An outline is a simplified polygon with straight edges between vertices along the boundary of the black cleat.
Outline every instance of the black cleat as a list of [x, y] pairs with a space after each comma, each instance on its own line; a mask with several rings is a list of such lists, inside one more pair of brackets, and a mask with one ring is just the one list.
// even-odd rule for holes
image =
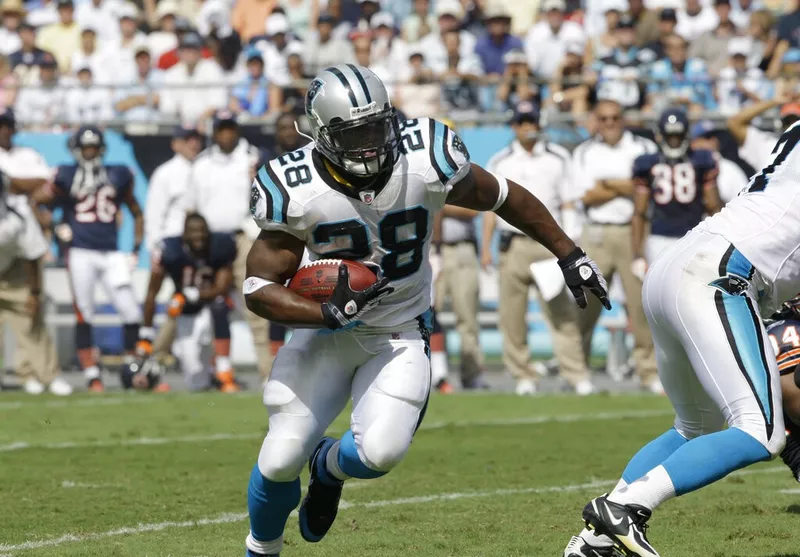
[[306, 541], [314, 543], [321, 541], [330, 529], [336, 517], [344, 481], [332, 486], [325, 484], [321, 481], [315, 464], [319, 455], [326, 453], [336, 441], [329, 437], [324, 437], [318, 445], [309, 461], [310, 476], [307, 494], [303, 501], [299, 511], [299, 526], [301, 535]]
[[781, 458], [791, 471], [796, 481], [800, 482], [800, 442], [795, 439], [794, 435], [791, 434], [786, 437], [786, 446], [780, 454]]
[[623, 505], [609, 501], [606, 495], [591, 500], [584, 509], [582, 515], [587, 527], [598, 535], [605, 535], [611, 538], [614, 543], [614, 547], [626, 557], [660, 557], [656, 550], [651, 546], [646, 537], [647, 523], [651, 515], [651, 510], [639, 505]]
[[564, 557], [617, 557], [620, 555], [612, 545], [602, 546], [594, 546], [590, 544], [580, 536], [573, 536], [567, 546], [564, 552]]

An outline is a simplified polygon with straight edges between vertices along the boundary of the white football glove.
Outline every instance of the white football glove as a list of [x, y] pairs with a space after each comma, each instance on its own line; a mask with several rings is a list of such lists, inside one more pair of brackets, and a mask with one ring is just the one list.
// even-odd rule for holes
[[193, 304], [197, 303], [200, 299], [200, 293], [198, 287], [184, 287], [181, 291], [185, 298], [187, 303]]
[[646, 260], [640, 257], [633, 260], [631, 264], [631, 271], [634, 276], [643, 282], [647, 271], [648, 266]]

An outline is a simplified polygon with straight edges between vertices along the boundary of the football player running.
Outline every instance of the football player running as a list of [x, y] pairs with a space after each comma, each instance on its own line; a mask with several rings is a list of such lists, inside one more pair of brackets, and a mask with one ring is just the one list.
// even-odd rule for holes
[[648, 270], [643, 289], [644, 308], [655, 340], [659, 377], [677, 414], [673, 427], [642, 448], [629, 462], [613, 492], [590, 500], [582, 512], [588, 528], [570, 541], [566, 556], [610, 555], [614, 546], [627, 556], [658, 557], [657, 551], [647, 539], [646, 530], [652, 511], [669, 499], [702, 488], [745, 466], [777, 456], [785, 445], [785, 436], [780, 373], [760, 314], [771, 315], [783, 301], [800, 292], [800, 221], [800, 189], [796, 186], [800, 175], [800, 122], [785, 131], [774, 148], [770, 163], [751, 179], [747, 189], [729, 202], [720, 212], [702, 222], [675, 245], [663, 252]]
[[[483, 211], [493, 210], [557, 255], [567, 283], [580, 306], [586, 306], [584, 287], [609, 307], [605, 281], [595, 265], [559, 227], [541, 203], [526, 190], [471, 163], [464, 142], [445, 125], [428, 118], [400, 121], [380, 78], [364, 67], [342, 64], [324, 70], [310, 83], [305, 104], [314, 142], [271, 161], [258, 171], [251, 197], [251, 211], [262, 231], [249, 253], [244, 292], [250, 310], [268, 320], [284, 323], [298, 329], [277, 355], [263, 398], [269, 413], [269, 430], [251, 475], [248, 493], [250, 531], [246, 543], [248, 557], [277, 556], [282, 548], [286, 519], [300, 501], [300, 472], [307, 461], [310, 469], [309, 489], [299, 511], [300, 533], [306, 541], [319, 542], [333, 525], [344, 480], [378, 478], [396, 466], [405, 455], [424, 413], [431, 385], [427, 343], [432, 274], [428, 258], [434, 213], [448, 203]], [[313, 258], [353, 259], [380, 267], [380, 280], [362, 292], [350, 289], [346, 267], [340, 266], [339, 281], [329, 301], [322, 304], [305, 299], [282, 285], [296, 273], [306, 247]], [[322, 435], [350, 398], [353, 404], [349, 430], [338, 440]]]
[[[633, 254], [633, 273], [643, 280], [647, 266], [652, 264], [660, 253], [675, 243], [702, 220], [704, 214], [712, 215], [719, 211], [722, 205], [716, 185], [718, 170], [712, 151], [691, 149], [689, 143], [689, 118], [683, 109], [668, 109], [660, 116], [658, 126], [659, 153], [641, 155], [634, 162], [633, 174], [635, 187], [634, 198], [635, 210], [632, 222]], [[645, 241], [646, 222], [649, 218], [651, 226], [650, 234]]]

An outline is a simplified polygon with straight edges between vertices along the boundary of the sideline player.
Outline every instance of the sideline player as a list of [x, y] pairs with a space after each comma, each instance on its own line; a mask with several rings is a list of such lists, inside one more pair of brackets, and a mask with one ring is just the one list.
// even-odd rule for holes
[[[711, 151], [691, 149], [689, 139], [689, 118], [683, 109], [668, 109], [659, 117], [658, 130], [659, 153], [641, 155], [634, 162], [634, 215], [632, 221], [633, 257], [632, 267], [634, 274], [643, 280], [647, 266], [652, 264], [660, 253], [675, 243], [702, 220], [704, 214], [712, 215], [719, 211], [722, 205], [716, 183], [718, 173], [717, 164]], [[646, 222], [649, 218], [651, 226], [650, 234], [645, 241]]]
[[[431, 270], [428, 258], [434, 214], [447, 202], [477, 210], [493, 210], [550, 249], [558, 258], [566, 280], [580, 306], [586, 306], [585, 286], [608, 307], [605, 281], [592, 260], [561, 230], [543, 205], [522, 187], [470, 164], [468, 152], [461, 139], [443, 124], [428, 118], [400, 121], [381, 80], [367, 68], [344, 63], [324, 70], [311, 82], [306, 97], [306, 111], [315, 142], [270, 162], [259, 170], [252, 189], [251, 212], [262, 230], [248, 256], [248, 273], [243, 288], [249, 309], [261, 317], [299, 328], [279, 352], [264, 392], [270, 427], [251, 475], [248, 493], [251, 531], [246, 540], [247, 556], [278, 555], [282, 548], [286, 520], [300, 500], [300, 472], [307, 461], [311, 474], [308, 493], [299, 511], [300, 534], [309, 542], [319, 542], [333, 525], [344, 480], [353, 477], [367, 479], [383, 476], [401, 461], [423, 416], [430, 389], [427, 318], [431, 302]], [[362, 292], [351, 290], [345, 265], [340, 266], [338, 283], [328, 303], [320, 304], [303, 298], [282, 285], [297, 272], [306, 247], [313, 258], [355, 259], [381, 267], [380, 280]], [[322, 434], [352, 397], [351, 429], [338, 441]]]
[[796, 296], [784, 303], [780, 311], [771, 317], [772, 321], [766, 326], [770, 341], [777, 356], [778, 370], [781, 376], [781, 385], [785, 427], [787, 431], [787, 444], [781, 454], [784, 463], [790, 468], [795, 479], [800, 483], [800, 296]]
[[[235, 380], [229, 359], [230, 337], [229, 318], [230, 302], [227, 298], [233, 282], [233, 262], [236, 257], [236, 246], [232, 235], [210, 232], [206, 220], [196, 212], [186, 216], [183, 235], [163, 239], [154, 255], [154, 263], [144, 304], [144, 315], [137, 351], [143, 356], [151, 356], [154, 336], [153, 321], [156, 309], [156, 298], [165, 278], [169, 276], [174, 281], [175, 291], [168, 310], [176, 320], [176, 335], [173, 347], [189, 390], [205, 389], [217, 383], [222, 392], [236, 392], [240, 390]], [[216, 358], [216, 371], [213, 382], [209, 367], [212, 355], [211, 344], [214, 338]]]
[[745, 466], [772, 458], [783, 450], [785, 439], [780, 377], [775, 357], [757, 308], [766, 316], [773, 313], [781, 302], [800, 292], [800, 260], [796, 251], [800, 241], [800, 189], [796, 186], [800, 169], [800, 121], [781, 135], [768, 165], [751, 179], [749, 186], [718, 213], [704, 221], [656, 260], [647, 274], [643, 292], [644, 307], [654, 336], [659, 376], [677, 414], [674, 427], [646, 445], [631, 459], [612, 493], [591, 500], [582, 511], [588, 529], [572, 539], [564, 555], [579, 556], [614, 545], [627, 555], [654, 557], [659, 555], [646, 538], [646, 527], [653, 510], [671, 498], [700, 489]]
[[134, 257], [138, 252], [143, 238], [143, 218], [141, 209], [134, 195], [134, 177], [127, 167], [120, 165], [107, 165], [103, 163], [105, 145], [103, 133], [95, 126], [81, 126], [70, 140], [69, 145], [77, 164], [59, 166], [47, 200], [64, 209], [63, 223], [68, 227], [65, 233], [70, 242], [67, 265], [77, 318], [76, 341], [79, 362], [91, 391], [100, 392], [104, 390], [92, 333], [95, 284], [100, 284], [122, 318], [126, 366], [133, 361], [141, 318], [141, 311], [134, 295], [131, 280], [131, 260], [128, 254], [118, 251], [117, 217], [120, 206], [126, 204], [134, 218]]

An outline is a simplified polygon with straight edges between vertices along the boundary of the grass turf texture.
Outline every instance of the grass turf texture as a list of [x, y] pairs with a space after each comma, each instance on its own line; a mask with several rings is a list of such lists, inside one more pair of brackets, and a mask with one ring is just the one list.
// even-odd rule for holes
[[[216, 394], [118, 395], [101, 398], [76, 397], [67, 401], [7, 394], [0, 398], [0, 555], [79, 557], [242, 557], [246, 531], [246, 486], [268, 420], [256, 394], [225, 396]], [[384, 479], [354, 482], [344, 488], [345, 507], [328, 537], [316, 546], [301, 541], [295, 518], [290, 518], [284, 556], [482, 556], [559, 556], [570, 536], [581, 529], [580, 512], [587, 499], [610, 488], [633, 452], [672, 423], [666, 398], [623, 396], [517, 398], [502, 395], [433, 397], [426, 419], [405, 461]], [[663, 556], [786, 557], [799, 555], [796, 537], [800, 494], [782, 494], [779, 490], [797, 488], [778, 460], [749, 469], [757, 473], [730, 477], [705, 490], [667, 503], [652, 520], [651, 539]], [[210, 518], [222, 523], [165, 527], [155, 531], [92, 537], [120, 528], [168, 522], [184, 523]], [[69, 533], [78, 539], [20, 550], [24, 543], [62, 538]], [[331, 429], [341, 433], [348, 425], [346, 414]], [[234, 438], [202, 439], [217, 434]]]

